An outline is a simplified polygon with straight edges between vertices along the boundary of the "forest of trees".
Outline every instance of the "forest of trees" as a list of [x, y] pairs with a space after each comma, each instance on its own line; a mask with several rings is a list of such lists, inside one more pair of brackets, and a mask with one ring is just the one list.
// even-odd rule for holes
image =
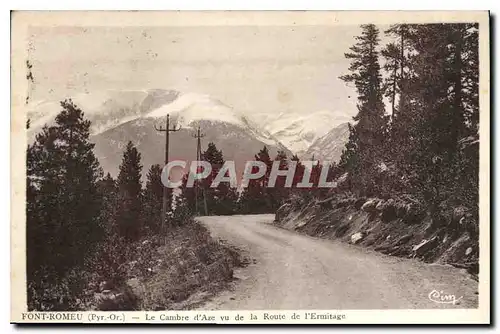
[[[141, 180], [142, 173], [141, 156], [131, 141], [126, 145], [117, 179], [112, 178], [109, 173], [105, 176], [93, 152], [94, 145], [89, 140], [90, 122], [84, 119], [84, 113], [70, 100], [61, 102], [62, 110], [56, 118], [54, 126], [45, 126], [27, 150], [27, 260], [28, 306], [30, 310], [61, 310], [86, 309], [85, 296], [91, 282], [99, 282], [105, 279], [118, 286], [124, 278], [123, 264], [131, 259], [130, 252], [141, 238], [156, 234], [160, 229], [163, 188], [160, 165], [152, 165], [147, 174], [147, 181], [144, 189]], [[174, 210], [170, 216], [169, 224], [178, 224], [188, 221], [183, 210]]]
[[[356, 42], [345, 55], [350, 61], [349, 73], [339, 79], [355, 85], [358, 95], [358, 112], [350, 129], [350, 136], [338, 167], [340, 173], [348, 173], [348, 189], [359, 196], [395, 197], [404, 194], [410, 194], [424, 203], [431, 213], [436, 212], [441, 204], [456, 205], [466, 205], [477, 217], [479, 162], [479, 110], [478, 87], [479, 79], [478, 24], [428, 24], [420, 25], [400, 24], [391, 26], [385, 33], [391, 42], [385, 45], [380, 44], [380, 33], [376, 25], [361, 25], [362, 34], [356, 37]], [[390, 107], [387, 111], [384, 96], [388, 99]]]
[[[182, 200], [190, 211], [196, 213], [203, 215], [259, 214], [260, 213], [274, 213], [289, 197], [291, 190], [285, 187], [285, 177], [278, 176], [275, 187], [268, 187], [269, 177], [273, 161], [280, 161], [280, 169], [287, 169], [287, 164], [288, 158], [285, 152], [279, 150], [273, 160], [270, 155], [268, 148], [265, 145], [255, 156], [255, 161], [260, 161], [265, 163], [267, 167], [265, 175], [261, 178], [251, 180], [246, 188], [240, 189], [238, 183], [222, 182], [215, 188], [211, 188], [210, 185], [224, 164], [223, 152], [217, 149], [215, 143], [209, 143], [206, 151], [202, 152], [202, 160], [210, 163], [212, 167], [212, 171], [210, 175], [202, 180], [196, 181], [194, 187], [186, 187], [187, 176], [184, 176], [182, 190]], [[295, 176], [296, 180], [294, 184], [298, 183], [300, 173], [297, 172]], [[252, 173], [257, 172], [253, 169]], [[299, 166], [296, 170], [300, 170]], [[225, 176], [228, 176], [227, 171]]]
[[[149, 167], [144, 188], [141, 180], [143, 167], [141, 163], [141, 155], [132, 142], [128, 142], [124, 150], [117, 178], [104, 174], [93, 152], [94, 145], [89, 140], [90, 121], [84, 119], [84, 113], [70, 100], [61, 102], [61, 111], [52, 126], [45, 126], [27, 150], [27, 274], [29, 310], [60, 310], [85, 309], [84, 300], [89, 283], [110, 280], [116, 285], [124, 284], [123, 264], [131, 261], [133, 245], [150, 236], [166, 232], [162, 229], [161, 212], [164, 186], [161, 179], [162, 167], [157, 164]], [[209, 186], [224, 163], [223, 153], [211, 142], [202, 155], [202, 159], [212, 164], [212, 175], [195, 183], [195, 188], [185, 186], [186, 178], [180, 192], [173, 195], [173, 205], [164, 223], [174, 226], [187, 223], [194, 214], [225, 215], [243, 212], [248, 213], [274, 212], [287, 197], [285, 189], [265, 189], [267, 180], [254, 184], [240, 197], [235, 185], [222, 181], [216, 189]], [[265, 146], [258, 155], [258, 159], [273, 164]], [[281, 151], [276, 158], [286, 162], [286, 155]]]

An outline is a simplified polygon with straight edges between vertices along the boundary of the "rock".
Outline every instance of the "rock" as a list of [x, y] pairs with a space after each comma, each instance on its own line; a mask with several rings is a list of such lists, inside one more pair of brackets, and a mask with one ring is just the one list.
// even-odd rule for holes
[[287, 203], [286, 203], [279, 207], [278, 209], [275, 216], [275, 222], [279, 222], [283, 220], [283, 219], [286, 215], [291, 207], [291, 204]]
[[349, 223], [346, 223], [339, 225], [337, 229], [335, 231], [335, 236], [341, 238], [339, 237], [343, 237], [346, 234], [349, 229], [350, 225]]
[[366, 212], [368, 213], [372, 213], [376, 212], [376, 206], [378, 205], [379, 201], [378, 199], [370, 199], [364, 203], [361, 207], [361, 210]]
[[333, 202], [334, 198], [332, 197], [322, 200], [318, 200], [316, 203], [320, 208], [325, 209], [332, 209], [333, 207]]
[[428, 242], [428, 240], [427, 239], [423, 239], [418, 245], [414, 245], [412, 248], [412, 251], [417, 252], [415, 251], [419, 251], [417, 250]]
[[416, 257], [419, 257], [426, 253], [433, 248], [437, 246], [439, 240], [436, 235], [434, 237], [428, 240], [424, 239], [420, 244], [414, 246], [412, 249], [413, 252]]
[[[386, 214], [390, 215], [393, 214], [396, 216], [393, 218], [399, 218], [403, 219], [406, 224], [412, 224], [420, 222], [424, 215], [425, 211], [423, 205], [419, 201], [419, 200], [410, 196], [402, 196], [394, 200], [389, 200], [392, 202], [388, 203], [386, 201], [386, 208], [391, 207], [390, 211], [394, 211]], [[388, 217], [385, 218], [388, 219]]]
[[470, 247], [466, 249], [465, 254], [467, 256], [471, 254], [472, 252], [472, 247]]
[[295, 230], [296, 229], [300, 228], [306, 225], [308, 221], [305, 219], [301, 219], [303, 220], [298, 221], [295, 226]]
[[382, 200], [380, 200], [377, 204], [375, 208], [378, 211], [382, 211], [384, 210], [386, 206], [386, 202], [385, 202]]
[[376, 210], [379, 211], [383, 212], [384, 211], [388, 208], [394, 208], [395, 204], [395, 203], [394, 199], [390, 199], [386, 201], [382, 200], [379, 201], [376, 207]]
[[117, 291], [107, 290], [100, 293], [94, 295], [95, 302], [98, 310], [103, 311], [129, 310], [134, 310], [136, 302], [135, 298], [132, 293], [130, 293], [127, 291]]
[[394, 200], [390, 199], [385, 204], [381, 214], [381, 220], [386, 223], [390, 221], [394, 220], [397, 218], [397, 214]]
[[408, 242], [413, 236], [412, 234], [406, 234], [398, 239], [394, 244], [395, 246], [399, 246], [404, 244]]
[[365, 237], [364, 233], [360, 232], [358, 232], [354, 234], [351, 237], [351, 243], [354, 244], [358, 243], [360, 241]]
[[357, 199], [354, 203], [354, 207], [358, 210], [360, 210], [364, 204], [366, 200], [366, 198], [361, 198]]
[[411, 224], [419, 223], [423, 218], [423, 216], [425, 212], [420, 205], [419, 205], [415, 203], [410, 203], [405, 206], [406, 214], [404, 215], [404, 219], [406, 223]]

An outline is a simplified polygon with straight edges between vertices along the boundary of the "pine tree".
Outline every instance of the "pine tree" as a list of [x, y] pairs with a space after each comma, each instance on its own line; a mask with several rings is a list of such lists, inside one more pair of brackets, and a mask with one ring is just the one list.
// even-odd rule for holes
[[[283, 176], [278, 176], [276, 180], [275, 187], [273, 188], [267, 188], [270, 197], [271, 203], [271, 207], [273, 211], [277, 210], [290, 195], [290, 189], [285, 187], [286, 178]], [[274, 160], [280, 162], [279, 167], [280, 170], [288, 169], [289, 165], [288, 161], [288, 157], [284, 151], [280, 150], [277, 154]]]
[[144, 227], [148, 229], [151, 232], [159, 232], [161, 225], [161, 216], [163, 193], [163, 189], [164, 187], [161, 179], [162, 169], [158, 163], [150, 167], [147, 176], [146, 186], [144, 192]]
[[358, 123], [352, 127], [348, 146], [341, 159], [344, 167], [349, 167], [350, 177], [357, 191], [369, 194], [375, 191], [370, 176], [363, 171], [374, 170], [383, 156], [383, 148], [387, 127], [383, 100], [382, 79], [378, 57], [379, 31], [373, 24], [361, 25], [362, 31], [361, 35], [356, 37], [357, 43], [350, 48], [351, 53], [346, 53], [345, 57], [352, 60], [349, 69], [351, 73], [340, 77], [342, 81], [354, 83], [358, 94], [358, 114], [353, 118]]
[[98, 189], [102, 204], [101, 216], [100, 219], [101, 225], [106, 232], [108, 236], [114, 233], [118, 233], [115, 220], [116, 216], [117, 198], [118, 190], [116, 180], [112, 177], [110, 173], [108, 173], [103, 179], [98, 181]]
[[463, 69], [462, 67], [463, 80], [462, 84], [463, 92], [462, 98], [464, 104], [465, 112], [464, 116], [468, 131], [472, 135], [478, 134], [479, 118], [479, 37], [478, 33], [479, 27], [477, 23], [473, 24], [465, 24], [464, 30], [462, 36], [463, 40], [462, 49], [462, 53]]
[[[408, 194], [423, 202], [433, 215], [445, 206], [454, 205], [467, 205], [477, 218], [479, 160], [478, 147], [478, 76], [479, 72], [478, 53], [478, 24], [449, 24], [393, 25], [386, 32], [392, 41], [381, 50], [384, 57], [385, 82], [381, 88], [377, 53], [378, 31], [372, 26], [363, 26], [362, 34], [346, 57], [352, 60], [349, 74], [340, 78], [354, 83], [359, 94], [358, 113], [354, 119], [358, 123], [350, 126], [350, 137], [341, 158], [337, 174], [349, 172], [348, 185], [359, 194], [387, 197]], [[391, 103], [392, 118], [390, 124], [386, 122], [379, 92], [384, 92]], [[377, 135], [388, 136], [385, 140]]]
[[384, 80], [383, 89], [385, 91], [385, 95], [389, 98], [391, 104], [392, 118], [391, 116], [393, 122], [396, 117], [396, 100], [398, 92], [399, 86], [399, 78], [398, 71], [400, 67], [400, 51], [395, 43], [390, 43], [382, 50], [381, 54], [385, 57], [386, 61], [383, 68], [389, 73], [388, 77]]
[[478, 30], [479, 26], [476, 22], [475, 24], [465, 24], [462, 36], [463, 40], [462, 49], [462, 59], [463, 63], [462, 72], [462, 87], [463, 91], [462, 96], [466, 128], [464, 138], [459, 140], [459, 153], [457, 157], [456, 175], [455, 182], [455, 193], [461, 200], [466, 205], [472, 209], [474, 217], [479, 217], [479, 211], [478, 207], [479, 197], [479, 89], [479, 41]]
[[[411, 180], [416, 192], [420, 193], [434, 210], [441, 201], [455, 197], [463, 190], [463, 170], [460, 166], [463, 159], [460, 152], [460, 144], [463, 139], [476, 133], [474, 121], [478, 107], [477, 84], [478, 80], [477, 45], [477, 26], [470, 24], [428, 24], [417, 26], [410, 42], [415, 51], [413, 59], [416, 78], [412, 84], [417, 108], [414, 113], [415, 125], [415, 136], [418, 140], [419, 147], [412, 152], [412, 168], [414, 176]], [[471, 172], [478, 161], [469, 160], [471, 169], [465, 168], [471, 171], [470, 178], [474, 179], [475, 172]], [[469, 188], [478, 188], [470, 185]]]
[[[267, 168], [265, 175], [258, 179], [251, 180], [246, 188], [242, 191], [239, 202], [242, 211], [246, 213], [268, 213], [273, 212], [272, 205], [272, 201], [269, 195], [267, 186], [272, 165], [273, 162], [269, 155], [269, 151], [265, 145], [264, 148], [255, 155], [255, 161], [263, 161]], [[251, 173], [256, 173], [258, 168], [254, 167]]]
[[141, 156], [133, 144], [129, 141], [124, 152], [122, 162], [119, 169], [119, 173], [117, 182], [118, 188], [118, 200], [117, 222], [120, 233], [127, 241], [134, 241], [139, 239], [141, 228], [142, 198], [141, 200], [141, 176], [142, 166], [140, 162]]
[[[61, 104], [62, 111], [57, 115], [54, 126], [49, 127], [45, 126], [35, 139], [34, 143], [28, 146], [27, 153], [27, 253], [28, 257], [27, 270], [29, 285], [36, 288], [29, 290], [30, 303], [33, 303], [33, 291], [43, 294], [43, 290], [59, 285], [69, 271], [83, 265], [85, 259], [91, 256], [103, 233], [99, 221], [101, 206], [97, 183], [102, 174], [99, 164], [93, 153], [94, 144], [89, 141], [90, 122], [84, 119], [84, 113], [70, 100], [64, 100]], [[36, 308], [41, 305], [30, 305]]]
[[187, 183], [189, 175], [185, 174], [182, 179], [181, 194], [182, 202], [186, 209], [194, 215], [199, 214], [201, 208], [199, 206], [197, 211], [196, 198], [198, 196], [198, 203], [203, 203], [203, 198], [200, 190], [196, 196], [195, 187], [200, 183], [196, 179], [192, 187], [187, 187]]
[[[410, 80], [408, 72], [408, 68], [409, 62], [408, 57], [409, 45], [408, 40], [413, 26], [406, 24], [397, 24], [392, 26], [384, 32], [396, 41], [389, 43], [382, 49], [381, 54], [385, 59], [385, 63], [383, 67], [388, 74], [383, 83], [385, 94], [389, 99], [391, 103], [392, 114], [391, 114], [393, 128], [396, 122], [397, 112], [404, 109], [406, 97], [405, 88]], [[399, 96], [399, 106], [396, 106], [396, 100]]]
[[[216, 145], [212, 142], [208, 144], [207, 150], [202, 153], [202, 159], [210, 163], [212, 168], [211, 174], [201, 182], [205, 193], [205, 198], [203, 199], [207, 204], [208, 214], [225, 215], [234, 213], [237, 196], [236, 189], [232, 188], [230, 184], [226, 182], [222, 182], [215, 188], [210, 187], [210, 186], [224, 164], [225, 163], [222, 151], [217, 149]], [[203, 205], [202, 201], [199, 205]], [[225, 176], [228, 176], [227, 171]]]
[[292, 189], [296, 188], [297, 184], [300, 183], [303, 177], [304, 171], [304, 166], [300, 161], [299, 156], [298, 158], [297, 154], [294, 154], [290, 159], [291, 161], [295, 161], [297, 164], [296, 170], [294, 176], [294, 178], [292, 184]]
[[174, 224], [181, 225], [189, 222], [194, 214], [194, 211], [190, 207], [185, 196], [183, 191], [175, 197], [175, 201], [173, 215], [172, 220]]

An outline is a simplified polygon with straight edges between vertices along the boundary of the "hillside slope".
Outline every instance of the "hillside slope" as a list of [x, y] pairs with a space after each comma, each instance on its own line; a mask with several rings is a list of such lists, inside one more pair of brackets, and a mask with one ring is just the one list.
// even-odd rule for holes
[[314, 160], [338, 162], [349, 138], [349, 130], [348, 123], [343, 123], [329, 131], [324, 135], [316, 139], [302, 155], [304, 160], [309, 159], [314, 156]]
[[298, 198], [282, 206], [277, 212], [275, 224], [284, 228], [313, 236], [329, 239], [340, 239], [347, 242], [372, 248], [385, 254], [402, 257], [416, 258], [427, 262], [448, 264], [467, 269], [470, 273], [477, 274], [479, 270], [478, 263], [479, 252], [478, 233], [478, 223], [472, 219], [466, 208], [462, 207], [453, 208], [443, 212], [439, 217], [432, 218], [425, 208], [418, 202], [409, 197], [385, 200], [376, 198], [357, 198], [338, 194], [323, 200], [312, 200], [308, 201]]
[[281, 113], [273, 119], [267, 121], [262, 127], [264, 128], [294, 153], [302, 156], [308, 149], [316, 141], [324, 136], [341, 122], [338, 118], [338, 114], [329, 110], [320, 110], [322, 111], [312, 112], [305, 114], [291, 113]]
[[[137, 147], [142, 156], [143, 174], [145, 174], [151, 165], [164, 163], [165, 134], [155, 130], [155, 126], [165, 126], [166, 116], [170, 116], [171, 126], [181, 127], [180, 131], [171, 134], [170, 147], [170, 159], [194, 160], [196, 156], [196, 140], [192, 137], [199, 125], [204, 136], [202, 140], [202, 149], [206, 148], [209, 142], [213, 142], [223, 151], [225, 160], [236, 160], [237, 170], [241, 172], [246, 161], [252, 160], [255, 154], [266, 144], [273, 158], [279, 149], [291, 155], [290, 151], [264, 129], [259, 128], [253, 120], [237, 110], [208, 95], [180, 92], [173, 90], [153, 89], [141, 91], [107, 91], [100, 94], [81, 94], [72, 98], [76, 105], [84, 111], [85, 118], [91, 121], [91, 141], [95, 143], [96, 155], [105, 171], [116, 176], [125, 146], [130, 140]], [[60, 110], [59, 102], [45, 101], [33, 105], [28, 115], [30, 122], [28, 137], [31, 142], [44, 125], [51, 125]]]

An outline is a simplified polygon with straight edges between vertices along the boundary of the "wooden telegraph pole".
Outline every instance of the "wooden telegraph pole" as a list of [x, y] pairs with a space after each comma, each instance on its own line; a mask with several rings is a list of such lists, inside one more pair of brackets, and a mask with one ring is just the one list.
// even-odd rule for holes
[[[169, 114], [167, 114], [166, 127], [157, 127], [155, 124], [155, 129], [160, 132], [165, 132], [166, 136], [165, 137], [165, 165], [167, 165], [169, 161], [169, 132], [176, 132], [181, 129], [180, 125], [178, 128], [170, 128]], [[171, 202], [170, 189], [164, 185], [163, 192], [163, 197], [162, 212], [161, 216], [163, 233], [165, 231], [164, 229], [166, 222], [166, 214], [170, 207], [171, 209]]]
[[[197, 131], [197, 132], [193, 137], [197, 139], [197, 146], [196, 161], [201, 161], [202, 157], [201, 146], [201, 140], [205, 135], [206, 134], [201, 134], [200, 126], [198, 126]], [[199, 214], [198, 209], [198, 193], [199, 183], [197, 179], [195, 182], [195, 210], [196, 214]], [[207, 208], [205, 193], [206, 192], [202, 189], [201, 188], [203, 198], [205, 215], [208, 215]], [[197, 170], [198, 168], [198, 163], [197, 165]]]

